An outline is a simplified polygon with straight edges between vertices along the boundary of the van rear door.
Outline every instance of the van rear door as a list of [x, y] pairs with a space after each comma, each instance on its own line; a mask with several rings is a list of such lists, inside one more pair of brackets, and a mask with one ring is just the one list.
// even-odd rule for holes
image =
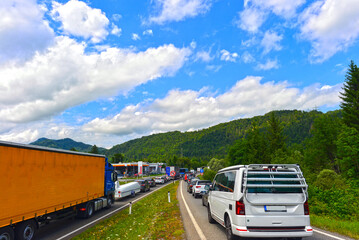
[[304, 215], [304, 204], [307, 199], [307, 186], [298, 165], [267, 167], [250, 166], [244, 170], [243, 186], [247, 228], [251, 231], [304, 231], [305, 226], [310, 226], [309, 215]]

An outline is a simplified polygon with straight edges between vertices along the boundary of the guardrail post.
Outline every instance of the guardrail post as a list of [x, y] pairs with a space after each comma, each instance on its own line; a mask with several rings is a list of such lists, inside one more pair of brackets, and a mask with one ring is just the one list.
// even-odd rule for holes
[[129, 215], [131, 215], [132, 206], [132, 202], [130, 202], [129, 205]]
[[170, 191], [168, 191], [168, 202], [170, 203], [171, 202], [170, 199]]

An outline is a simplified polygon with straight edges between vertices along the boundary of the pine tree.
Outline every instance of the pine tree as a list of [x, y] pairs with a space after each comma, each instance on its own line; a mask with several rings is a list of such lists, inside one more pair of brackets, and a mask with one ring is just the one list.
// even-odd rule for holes
[[93, 145], [89, 153], [98, 154], [99, 154], [98, 147], [95, 145]]
[[359, 132], [359, 70], [356, 64], [352, 60], [346, 75], [346, 80], [343, 88], [344, 92], [342, 92], [340, 98], [342, 99], [342, 103], [340, 105], [343, 111], [343, 121], [347, 126], [356, 128]]
[[286, 148], [285, 147], [285, 140], [283, 135], [282, 134], [282, 128], [278, 119], [275, 116], [273, 111], [270, 115], [270, 118], [268, 122], [269, 126], [268, 130], [269, 150], [271, 154], [274, 154], [277, 150]]

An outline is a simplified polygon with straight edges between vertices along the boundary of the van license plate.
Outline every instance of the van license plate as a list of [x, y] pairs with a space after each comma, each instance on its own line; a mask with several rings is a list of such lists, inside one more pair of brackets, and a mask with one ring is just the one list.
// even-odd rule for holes
[[286, 207], [284, 206], [266, 206], [265, 204], [264, 208], [265, 212], [287, 212]]

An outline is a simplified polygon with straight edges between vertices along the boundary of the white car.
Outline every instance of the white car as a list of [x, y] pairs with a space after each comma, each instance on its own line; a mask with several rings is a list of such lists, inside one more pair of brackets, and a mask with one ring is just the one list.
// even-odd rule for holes
[[221, 225], [226, 228], [227, 239], [234, 239], [234, 235], [245, 237], [259, 238], [264, 237], [299, 239], [306, 237], [312, 236], [313, 230], [310, 224], [307, 189], [307, 185], [300, 169], [298, 165], [293, 164], [263, 165], [255, 164], [250, 165], [239, 165], [221, 169], [214, 178], [213, 184], [208, 193], [208, 219], [211, 224], [216, 221]]
[[199, 180], [199, 182], [198, 180], [194, 186], [193, 184], [192, 191], [192, 197], [193, 195], [196, 199], [199, 196], [201, 196], [207, 192], [207, 190], [205, 188], [206, 185], [210, 185], [212, 182], [208, 180]]
[[162, 184], [166, 183], [165, 182], [164, 178], [158, 177], [155, 178], [155, 183], [158, 184], [156, 183]]
[[115, 200], [117, 200], [124, 197], [131, 196], [135, 197], [135, 194], [140, 192], [140, 184], [137, 182], [132, 182], [121, 185], [120, 185], [118, 181], [115, 184]]

